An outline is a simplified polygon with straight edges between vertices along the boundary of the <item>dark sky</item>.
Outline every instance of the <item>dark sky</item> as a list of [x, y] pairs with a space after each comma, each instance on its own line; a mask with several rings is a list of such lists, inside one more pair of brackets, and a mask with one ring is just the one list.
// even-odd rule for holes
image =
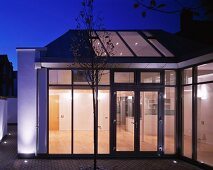
[[[49, 43], [68, 30], [76, 28], [76, 24], [75, 19], [78, 15], [81, 8], [81, 0], [0, 0], [0, 54], [8, 54], [10, 62], [13, 62], [14, 69], [17, 70], [17, 60], [16, 47], [42, 47]], [[179, 14], [171, 14], [171, 15], [154, 12], [148, 12], [145, 18], [141, 17], [141, 9], [133, 9], [134, 0], [96, 0], [95, 9], [97, 13], [104, 17], [104, 24], [106, 29], [162, 29], [169, 32], [175, 32], [179, 31]], [[173, 0], [161, 0], [161, 2], [165, 2], [167, 5], [166, 9], [180, 9], [180, 6]], [[183, 2], [185, 6], [195, 6], [199, 0], [178, 0]]]

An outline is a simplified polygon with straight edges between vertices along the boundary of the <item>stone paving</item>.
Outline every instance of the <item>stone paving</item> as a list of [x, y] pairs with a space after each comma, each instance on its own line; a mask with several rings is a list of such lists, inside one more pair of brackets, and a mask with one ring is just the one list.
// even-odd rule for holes
[[[0, 143], [0, 170], [14, 169], [39, 170], [77, 170], [90, 169], [93, 164], [93, 160], [89, 159], [32, 159], [17, 159], [17, 135], [16, 130], [17, 130], [16, 126], [9, 126], [8, 131], [9, 135]], [[177, 163], [174, 163], [172, 159], [140, 159], [142, 160], [136, 159], [102, 159], [98, 161], [98, 165], [100, 169], [111, 170], [202, 170], [195, 166], [185, 162], [181, 160], [177, 160]]]

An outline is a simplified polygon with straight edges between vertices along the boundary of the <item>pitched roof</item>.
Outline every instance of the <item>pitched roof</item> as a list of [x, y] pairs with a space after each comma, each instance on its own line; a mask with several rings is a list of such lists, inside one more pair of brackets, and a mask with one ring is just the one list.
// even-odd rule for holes
[[[213, 51], [213, 49], [209, 47], [206, 45], [186, 39], [170, 33], [160, 30], [145, 30], [151, 35], [145, 34], [145, 32], [141, 30], [125, 30], [125, 33], [126, 32], [136, 32], [148, 41], [148, 39], [155, 39], [159, 42], [168, 50], [175, 56], [172, 58], [176, 58], [176, 60], [181, 61], [199, 56], [206, 54]], [[69, 31], [65, 33], [47, 45], [46, 46], [47, 51], [46, 52], [45, 57], [58, 59], [61, 58], [66, 58], [68, 59], [73, 58], [72, 49], [72, 45], [73, 47], [74, 43], [79, 43], [78, 40], [78, 35], [76, 30], [69, 30]], [[81, 47], [82, 54], [86, 54], [88, 52], [82, 44]], [[159, 57], [165, 60], [166, 57]], [[146, 60], [150, 60], [150, 55], [149, 58], [145, 59]], [[124, 31], [124, 30], [119, 30], [119, 33], [120, 32]], [[139, 58], [147, 58], [145, 57], [136, 57]], [[117, 32], [118, 30], [114, 31], [111, 32]]]

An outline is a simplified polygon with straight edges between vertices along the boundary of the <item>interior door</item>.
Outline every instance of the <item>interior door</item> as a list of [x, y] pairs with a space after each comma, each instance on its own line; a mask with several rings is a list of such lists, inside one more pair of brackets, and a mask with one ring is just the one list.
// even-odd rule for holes
[[49, 98], [50, 102], [48, 103], [50, 103], [49, 110], [50, 108], [49, 113], [49, 130], [58, 131], [59, 129], [59, 96], [57, 95], [51, 95]]
[[116, 138], [115, 141], [115, 145], [114, 151], [134, 151], [135, 131], [134, 125], [135, 123], [135, 101], [134, 103], [135, 98], [134, 91], [117, 91], [116, 94], [116, 113], [115, 118], [113, 121], [116, 133], [114, 137]]

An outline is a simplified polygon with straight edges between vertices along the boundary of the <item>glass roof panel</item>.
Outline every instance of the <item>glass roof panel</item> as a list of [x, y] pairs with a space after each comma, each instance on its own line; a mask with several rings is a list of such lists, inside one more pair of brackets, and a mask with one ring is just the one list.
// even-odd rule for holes
[[144, 33], [146, 37], [153, 37], [153, 36], [150, 32], [146, 31], [143, 31], [143, 33]]
[[109, 33], [109, 37], [111, 38], [112, 43], [114, 46], [114, 47], [113, 51], [109, 51], [109, 47], [107, 50], [107, 43], [105, 37], [104, 39], [105, 33], [102, 31], [97, 31], [97, 33], [99, 37], [103, 44], [110, 56], [112, 56], [119, 57], [117, 56], [124, 57], [129, 57], [133, 56], [133, 55], [126, 46], [123, 42], [119, 37], [116, 32], [111, 32], [113, 31], [107, 32]]
[[161, 44], [158, 40], [154, 39], [149, 39], [149, 40], [162, 54], [167, 57], [174, 57], [174, 55]]
[[93, 49], [97, 56], [106, 56], [107, 54], [104, 47], [103, 46], [99, 39], [94, 39], [92, 42]]
[[160, 57], [161, 55], [146, 41], [141, 35], [136, 32], [119, 32], [119, 33], [129, 46], [134, 52], [137, 56], [144, 57]]

